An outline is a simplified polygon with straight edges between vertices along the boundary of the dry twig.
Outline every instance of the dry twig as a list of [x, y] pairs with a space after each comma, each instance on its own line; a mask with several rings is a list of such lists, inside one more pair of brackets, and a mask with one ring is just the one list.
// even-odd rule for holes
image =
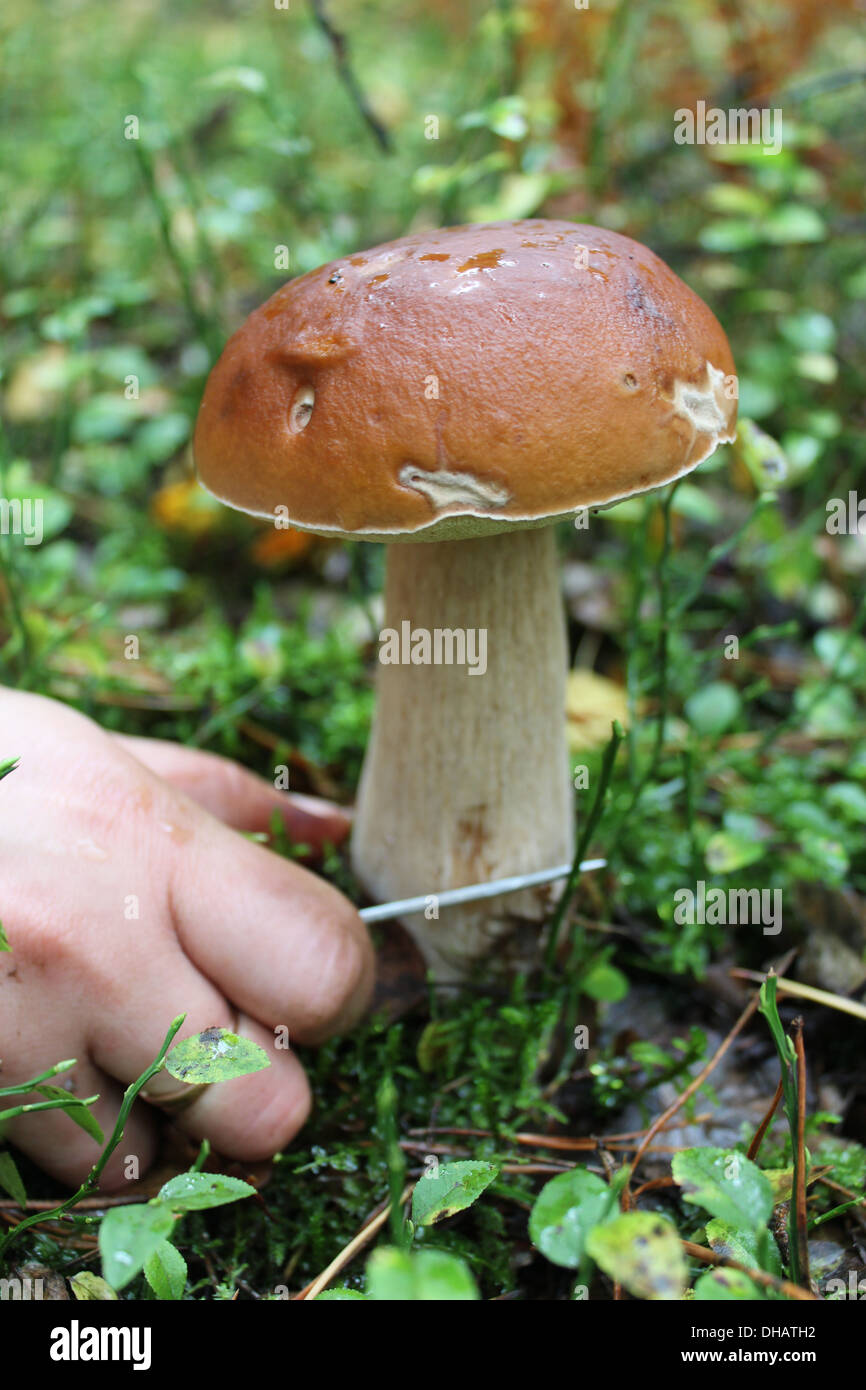
[[[382, 1227], [388, 1221], [391, 1211], [391, 1203], [387, 1204], [367, 1222], [319, 1276], [293, 1297], [295, 1301], [310, 1301], [315, 1299]], [[414, 1182], [405, 1187], [400, 1199], [401, 1206], [409, 1199], [414, 1187]]]
[[795, 1166], [796, 1183], [794, 1193], [796, 1232], [801, 1276], [805, 1284], [809, 1284], [808, 1222], [806, 1200], [806, 1180], [807, 1158], [805, 1143], [806, 1097], [806, 1065], [803, 1032], [803, 1019], [798, 1017], [791, 1025], [796, 1056], [797, 1100], [797, 1126], [796, 1141], [798, 1160]]
[[772, 1287], [789, 1298], [800, 1301], [819, 1301], [817, 1296], [812, 1291], [763, 1271], [749, 1267], [709, 1249], [689, 1241], [682, 1241], [683, 1250], [690, 1256], [707, 1264], [715, 1266], [736, 1269], [744, 1273], [756, 1283], [765, 1287]]

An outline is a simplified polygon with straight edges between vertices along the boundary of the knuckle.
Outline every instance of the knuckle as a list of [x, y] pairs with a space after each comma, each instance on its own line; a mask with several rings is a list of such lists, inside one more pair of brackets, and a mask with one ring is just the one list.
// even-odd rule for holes
[[216, 755], [211, 755], [212, 761], [210, 765], [221, 779], [224, 793], [229, 802], [239, 802], [244, 800], [248, 797], [253, 779], [250, 773], [244, 768], [232, 760]]

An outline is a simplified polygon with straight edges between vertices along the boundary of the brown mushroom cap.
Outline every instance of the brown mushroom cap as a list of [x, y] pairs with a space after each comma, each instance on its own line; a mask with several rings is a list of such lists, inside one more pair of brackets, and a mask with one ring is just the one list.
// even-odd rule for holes
[[252, 314], [229, 342], [207, 381], [193, 446], [200, 478], [212, 493], [240, 510], [272, 516], [279, 507], [298, 528], [371, 540], [432, 540], [489, 534], [520, 525], [536, 525], [664, 484], [694, 468], [734, 432], [737, 405], [733, 362], [726, 336], [709, 308], [651, 250], [628, 238], [596, 227], [560, 221], [535, 220], [472, 225], [415, 234], [329, 264], [288, 283]]

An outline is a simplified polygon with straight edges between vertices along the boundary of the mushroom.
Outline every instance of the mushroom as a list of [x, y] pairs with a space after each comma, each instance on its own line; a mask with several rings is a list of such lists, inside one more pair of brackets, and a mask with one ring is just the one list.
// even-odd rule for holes
[[[574, 822], [565, 735], [566, 636], [552, 523], [679, 479], [735, 434], [736, 378], [726, 335], [706, 305], [652, 251], [620, 234], [564, 221], [537, 220], [455, 227], [412, 235], [325, 266], [288, 283], [251, 316], [230, 340], [208, 380], [193, 441], [200, 478], [211, 492], [234, 507], [326, 535], [388, 544], [377, 709], [359, 790], [352, 848], [354, 869], [374, 900], [400, 898], [549, 867], [571, 857]], [[437, 912], [436, 901], [406, 923], [439, 978], [455, 978], [496, 945], [499, 960], [523, 963], [537, 946], [552, 890], [539, 889]]]

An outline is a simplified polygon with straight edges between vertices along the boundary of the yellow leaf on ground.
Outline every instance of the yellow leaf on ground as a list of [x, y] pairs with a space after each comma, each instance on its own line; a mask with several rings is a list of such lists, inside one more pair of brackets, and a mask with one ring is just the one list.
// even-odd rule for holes
[[217, 529], [224, 518], [225, 510], [219, 502], [203, 489], [194, 477], [166, 484], [155, 494], [151, 502], [151, 514], [159, 526], [166, 531], [183, 533], [190, 536], [202, 536]]
[[620, 685], [587, 669], [579, 669], [569, 672], [566, 693], [566, 711], [568, 744], [571, 752], [585, 751], [604, 746], [610, 738], [612, 721], [617, 719], [624, 728], [628, 725], [626, 693]]

